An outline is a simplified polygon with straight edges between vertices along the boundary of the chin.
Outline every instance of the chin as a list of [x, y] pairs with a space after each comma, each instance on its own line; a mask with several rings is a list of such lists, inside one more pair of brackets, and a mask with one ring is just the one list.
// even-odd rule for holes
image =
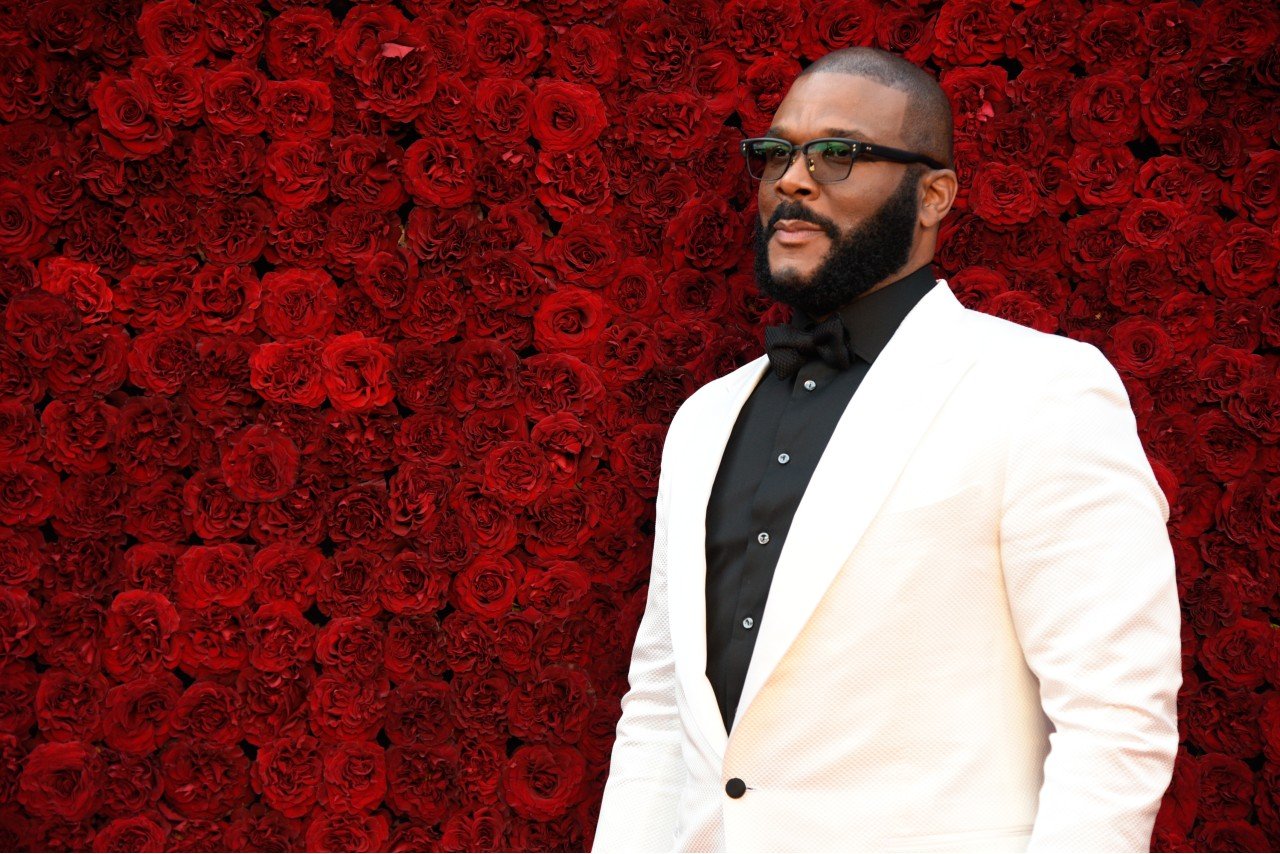
[[804, 272], [793, 266], [774, 267], [770, 265], [770, 275], [774, 281], [787, 287], [796, 288], [801, 288], [809, 285], [812, 279], [812, 271]]

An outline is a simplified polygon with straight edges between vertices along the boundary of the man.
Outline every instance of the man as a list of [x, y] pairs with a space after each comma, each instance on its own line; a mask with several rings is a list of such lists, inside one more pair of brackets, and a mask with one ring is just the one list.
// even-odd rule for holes
[[1181, 682], [1178, 609], [1165, 501], [1140, 446], [1127, 396], [1114, 370], [1094, 347], [965, 310], [930, 268], [939, 226], [955, 198], [949, 106], [933, 79], [901, 58], [865, 48], [831, 53], [805, 70], [780, 105], [767, 138], [743, 143], [749, 168], [759, 183], [757, 273], [762, 289], [796, 309], [792, 326], [768, 330], [769, 354], [697, 391], [676, 414], [664, 449], [649, 600], [636, 643], [595, 842], [596, 850], [1146, 850], [1178, 744], [1174, 699]]

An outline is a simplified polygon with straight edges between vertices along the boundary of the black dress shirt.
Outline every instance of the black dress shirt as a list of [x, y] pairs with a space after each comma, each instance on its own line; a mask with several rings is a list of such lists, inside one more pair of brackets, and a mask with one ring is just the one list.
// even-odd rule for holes
[[[761, 621], [774, 571], [797, 507], [837, 423], [868, 370], [912, 308], [937, 282], [928, 264], [896, 282], [852, 302], [839, 312], [853, 355], [849, 369], [840, 370], [817, 360], [806, 363], [793, 378], [781, 379], [769, 369], [745, 402], [726, 445], [707, 507], [706, 538], [707, 675], [716, 694], [727, 731], [731, 728]], [[848, 472], [849, 488], [856, 491], [858, 472]], [[791, 323], [804, 329], [808, 319], [797, 316]]]

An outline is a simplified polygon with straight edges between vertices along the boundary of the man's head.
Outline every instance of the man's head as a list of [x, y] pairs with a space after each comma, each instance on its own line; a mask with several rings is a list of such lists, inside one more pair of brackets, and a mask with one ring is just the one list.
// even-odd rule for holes
[[782, 101], [767, 134], [798, 146], [818, 138], [840, 137], [919, 154], [947, 168], [857, 155], [847, 178], [823, 183], [824, 169], [810, 169], [808, 159], [800, 153], [777, 179], [759, 181], [759, 220], [756, 238], [756, 272], [761, 289], [775, 298], [818, 318], [932, 260], [939, 224], [955, 200], [956, 180], [952, 165], [950, 106], [934, 78], [900, 57], [870, 48], [849, 48], [826, 55], [805, 69]]

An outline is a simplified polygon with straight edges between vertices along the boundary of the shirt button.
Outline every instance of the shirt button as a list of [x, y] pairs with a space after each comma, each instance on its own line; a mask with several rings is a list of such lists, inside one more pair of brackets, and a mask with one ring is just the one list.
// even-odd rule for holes
[[739, 799], [744, 795], [747, 788], [745, 782], [738, 778], [733, 778], [726, 782], [725, 788], [726, 794], [733, 799]]
[[749, 630], [753, 628], [754, 624], [753, 618], [749, 616], [743, 619], [742, 624], [743, 628]]
[[757, 540], [760, 544], [765, 545], [769, 543], [770, 539], [770, 535], [766, 532], [762, 532], [758, 534]]
[[790, 455], [784, 452], [779, 454], [777, 458], [778, 463], [783, 465], [787, 464], [790, 460]]
[[807, 391], [812, 391], [816, 389], [816, 382], [813, 380], [806, 380], [803, 385]]

